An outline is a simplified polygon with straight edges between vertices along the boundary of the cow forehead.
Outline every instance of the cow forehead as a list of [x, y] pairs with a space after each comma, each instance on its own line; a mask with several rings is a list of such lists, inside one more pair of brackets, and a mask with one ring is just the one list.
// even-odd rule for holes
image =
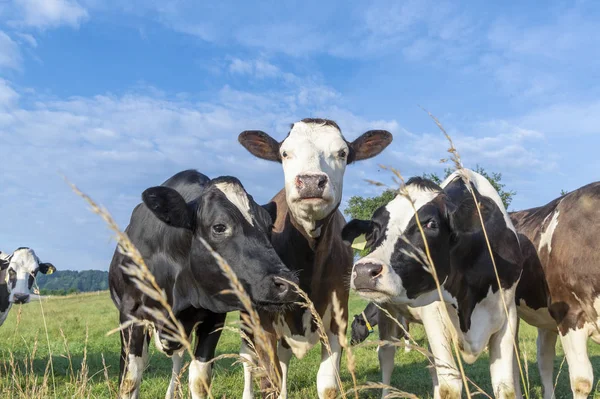
[[[407, 196], [403, 194], [398, 194], [395, 199], [390, 202], [386, 207], [389, 214], [389, 220], [388, 231], [392, 232], [396, 231], [399, 234], [403, 234], [414, 215], [424, 206], [434, 200], [440, 193], [440, 191], [431, 190], [413, 185], [405, 186]], [[414, 203], [412, 205], [410, 200]]]
[[293, 126], [288, 136], [282, 143], [282, 147], [292, 149], [297, 146], [304, 146], [309, 145], [316, 149], [325, 150], [337, 150], [337, 147], [342, 147], [347, 144], [339, 129], [333, 126], [314, 123], [297, 122]]
[[15, 251], [12, 256], [10, 265], [16, 272], [20, 272], [29, 273], [34, 272], [39, 266], [39, 260], [36, 254], [31, 249], [27, 248], [23, 248]]
[[215, 183], [215, 187], [224, 194], [227, 199], [236, 207], [247, 221], [253, 226], [254, 224], [253, 218], [251, 214], [251, 210], [250, 201], [248, 195], [243, 188], [239, 185], [234, 183], [228, 182]]

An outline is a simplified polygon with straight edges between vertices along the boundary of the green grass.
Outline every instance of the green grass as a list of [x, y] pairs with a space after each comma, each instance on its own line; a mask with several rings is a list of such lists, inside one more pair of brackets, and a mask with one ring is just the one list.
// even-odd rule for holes
[[[118, 325], [118, 315], [106, 291], [100, 293], [48, 298], [43, 301], [43, 308], [47, 324], [49, 344], [54, 368], [54, 392], [52, 378], [48, 382], [50, 393], [32, 397], [72, 398], [80, 382], [76, 382], [74, 378], [79, 372], [86, 347], [89, 383], [85, 391], [88, 398], [112, 398], [117, 387], [120, 347], [118, 333], [107, 337], [105, 333]], [[32, 396], [19, 394], [18, 384], [24, 389], [35, 385], [40, 386], [48, 363], [49, 350], [39, 301], [35, 301], [27, 305], [13, 307], [7, 320], [0, 330], [0, 398]], [[431, 397], [431, 382], [425, 358], [416, 351], [408, 353], [398, 350], [392, 385], [421, 397]], [[316, 375], [320, 360], [320, 350], [317, 346], [302, 360], [292, 359], [288, 385], [291, 398], [316, 398]], [[217, 363], [214, 369], [212, 391], [215, 398], [241, 398], [243, 382], [242, 366], [228, 358]], [[171, 361], [151, 346], [149, 364], [142, 383], [142, 398], [163, 398], [170, 376]], [[541, 391], [536, 363], [535, 329], [523, 323], [521, 329], [521, 350], [526, 353], [533, 398], [539, 398]], [[379, 381], [379, 371], [375, 346], [355, 349], [358, 382]], [[466, 366], [467, 375], [487, 392], [491, 392], [487, 353], [474, 364]], [[218, 347], [218, 354], [239, 352], [240, 335], [225, 330]], [[558, 381], [557, 398], [571, 397], [566, 362]], [[600, 348], [590, 343], [590, 354], [596, 374], [600, 376]], [[412, 334], [421, 346], [426, 346], [422, 326], [411, 326]], [[350, 305], [350, 315], [360, 312], [365, 305], [365, 301], [352, 297]], [[341, 379], [347, 388], [351, 388], [351, 379], [343, 360]], [[34, 348], [37, 341], [37, 347], [33, 364], [33, 373], [24, 371]], [[12, 353], [22, 375], [14, 379], [10, 358]], [[555, 376], [562, 361], [563, 354], [559, 343], [555, 363]], [[70, 364], [60, 329], [64, 331], [74, 371], [70, 371]], [[379, 398], [379, 391], [361, 393], [362, 398]], [[106, 362], [109, 381], [104, 377], [103, 355]], [[233, 322], [238, 320], [237, 314], [229, 314], [228, 321]], [[26, 376], [36, 378], [36, 382], [25, 382]], [[88, 333], [88, 341], [86, 346], [86, 328]], [[375, 333], [369, 339], [376, 339]]]

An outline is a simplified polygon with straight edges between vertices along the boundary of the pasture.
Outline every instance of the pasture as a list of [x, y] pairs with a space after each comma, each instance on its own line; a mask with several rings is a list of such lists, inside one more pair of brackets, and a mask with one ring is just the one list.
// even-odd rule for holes
[[[118, 315], [107, 292], [60, 297], [49, 297], [20, 306], [16, 305], [0, 330], [1, 349], [0, 380], [0, 398], [111, 398], [117, 395], [120, 344], [118, 334], [105, 335], [118, 325]], [[401, 348], [397, 353], [392, 385], [421, 398], [431, 397], [431, 382], [425, 357], [414, 350], [406, 354]], [[303, 360], [292, 359], [289, 377], [289, 398], [316, 398], [315, 379], [320, 360], [320, 348], [314, 348]], [[243, 383], [242, 366], [233, 359], [222, 359], [216, 363], [213, 375], [212, 393], [214, 398], [241, 398]], [[171, 370], [170, 360], [151, 346], [148, 365], [142, 383], [142, 398], [163, 398], [167, 387]], [[522, 322], [520, 338], [521, 350], [526, 357], [532, 398], [540, 398], [541, 391], [536, 362], [536, 330]], [[376, 349], [372, 342], [377, 339], [374, 333], [369, 339], [371, 344], [354, 349], [358, 384], [380, 380]], [[467, 375], [487, 392], [491, 392], [487, 355], [485, 353], [475, 364], [466, 366]], [[559, 342], [555, 364], [555, 374], [561, 369], [557, 385], [556, 398], [571, 397], [566, 363]], [[217, 349], [217, 355], [238, 353], [240, 335], [232, 331], [224, 331]], [[600, 370], [600, 347], [590, 343], [589, 349], [596, 376]], [[350, 296], [350, 316], [360, 312], [367, 303], [355, 296]], [[411, 325], [411, 333], [420, 346], [426, 346], [422, 326]], [[351, 378], [343, 359], [341, 377], [346, 389], [352, 388]], [[360, 398], [379, 398], [379, 390], [365, 391], [360, 393]], [[235, 323], [238, 319], [237, 313], [228, 315], [228, 323]], [[49, 351], [52, 355], [53, 374], [49, 368]], [[187, 373], [184, 373], [184, 387], [187, 383]], [[595, 391], [594, 397], [600, 397], [600, 392]], [[44, 317], [47, 325], [47, 335], [44, 326]]]

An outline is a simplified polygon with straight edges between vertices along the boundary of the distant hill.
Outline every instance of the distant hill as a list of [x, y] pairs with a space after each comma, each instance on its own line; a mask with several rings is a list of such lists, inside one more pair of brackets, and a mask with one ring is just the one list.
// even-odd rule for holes
[[108, 289], [108, 272], [97, 270], [74, 271], [68, 270], [59, 270], [49, 275], [38, 273], [36, 278], [40, 291], [40, 295], [64, 295], [79, 292], [99, 291]]

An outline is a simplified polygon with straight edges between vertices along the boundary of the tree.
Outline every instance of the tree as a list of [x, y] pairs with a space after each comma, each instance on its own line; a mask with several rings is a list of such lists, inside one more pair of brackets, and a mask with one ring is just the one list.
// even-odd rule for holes
[[[348, 205], [344, 211], [344, 213], [354, 219], [368, 220], [379, 207], [386, 205], [396, 196], [396, 190], [388, 189], [378, 196], [365, 198], [360, 196], [352, 196], [348, 201]], [[501, 182], [502, 174], [494, 172], [489, 173], [477, 164], [474, 171], [488, 179], [491, 184], [498, 193], [506, 209], [509, 207], [516, 192], [511, 190], [505, 190], [505, 184]], [[434, 173], [424, 173], [422, 177], [430, 180], [439, 185], [442, 181], [438, 175]], [[454, 170], [447, 167], [444, 171], [445, 174], [444, 179], [450, 175]], [[361, 257], [367, 254], [366, 250], [360, 252]]]

